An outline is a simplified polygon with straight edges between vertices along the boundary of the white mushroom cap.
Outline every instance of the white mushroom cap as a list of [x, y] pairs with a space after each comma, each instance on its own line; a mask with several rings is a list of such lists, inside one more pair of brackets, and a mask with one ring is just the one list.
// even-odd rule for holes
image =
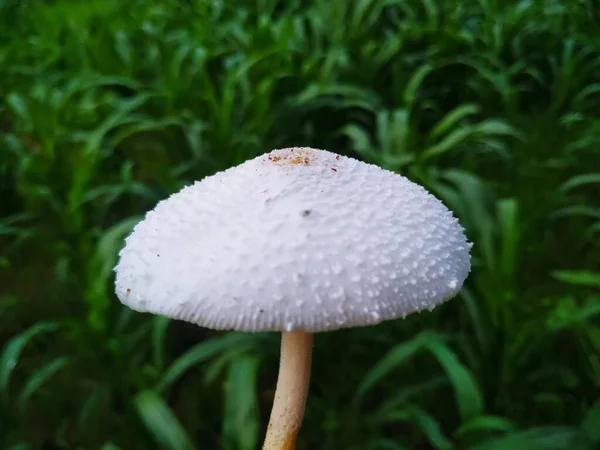
[[397, 174], [354, 159], [311, 148], [294, 148], [273, 151], [197, 182], [159, 203], [134, 229], [121, 252], [116, 271], [116, 292], [122, 302], [137, 311], [154, 313], [215, 329], [235, 329], [245, 331], [282, 331], [301, 330], [314, 332], [374, 324], [425, 309], [431, 309], [457, 294], [470, 270], [469, 244], [458, 221], [442, 203], [420, 186]]

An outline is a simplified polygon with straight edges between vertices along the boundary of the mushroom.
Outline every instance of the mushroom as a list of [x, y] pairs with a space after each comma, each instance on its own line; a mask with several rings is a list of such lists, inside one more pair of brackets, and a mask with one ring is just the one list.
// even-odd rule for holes
[[442, 203], [422, 187], [397, 174], [363, 162], [326, 151], [308, 148], [287, 148], [273, 151], [199, 181], [162, 201], [137, 224], [120, 253], [116, 273], [116, 292], [122, 303], [137, 311], [153, 313], [219, 330], [237, 330], [249, 332], [272, 331], [282, 332], [279, 373], [272, 412], [263, 449], [294, 449], [304, 412], [311, 369], [313, 333], [351, 327], [373, 325], [426, 309], [430, 310], [457, 295], [470, 270], [470, 244], [456, 218]]

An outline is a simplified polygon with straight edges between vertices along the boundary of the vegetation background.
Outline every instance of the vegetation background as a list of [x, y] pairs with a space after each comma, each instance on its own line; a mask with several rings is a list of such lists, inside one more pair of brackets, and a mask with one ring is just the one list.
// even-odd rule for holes
[[0, 448], [10, 450], [45, 449], [204, 449], [251, 450], [259, 447], [273, 397], [278, 361], [278, 335], [222, 333], [135, 313], [121, 306], [114, 294], [112, 269], [125, 235], [153, 204], [189, 183], [274, 148], [301, 145], [331, 149], [394, 170], [427, 187], [456, 212], [474, 245], [474, 269], [460, 297], [433, 312], [372, 327], [317, 335], [312, 386], [298, 449], [389, 450], [411, 449], [528, 450], [600, 448], [600, 56], [600, 14], [597, 0], [518, 0], [238, 0], [106, 0], [66, 1], [2, 0], [0, 8]]

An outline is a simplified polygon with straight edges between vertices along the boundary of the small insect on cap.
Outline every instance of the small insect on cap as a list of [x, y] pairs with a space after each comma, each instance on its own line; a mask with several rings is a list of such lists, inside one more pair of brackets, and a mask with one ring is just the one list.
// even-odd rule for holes
[[431, 309], [456, 295], [470, 270], [469, 244], [459, 223], [442, 203], [420, 186], [397, 174], [354, 159], [311, 148], [290, 148], [273, 151], [197, 182], [159, 203], [134, 229], [121, 252], [116, 271], [116, 291], [120, 300], [134, 310], [158, 314], [215, 329], [233, 329], [247, 331], [324, 331], [347, 327], [370, 325], [425, 309]]

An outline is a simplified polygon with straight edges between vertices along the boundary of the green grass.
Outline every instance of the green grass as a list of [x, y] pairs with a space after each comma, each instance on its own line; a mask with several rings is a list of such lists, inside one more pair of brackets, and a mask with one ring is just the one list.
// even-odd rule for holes
[[208, 449], [247, 450], [259, 448], [273, 397], [279, 352], [277, 335], [222, 333], [135, 313], [121, 306], [113, 292], [113, 268], [124, 237], [153, 204], [189, 183], [276, 147], [308, 145], [344, 153], [401, 173], [432, 190], [458, 215], [473, 243], [473, 271], [459, 297], [435, 311], [378, 326], [316, 335], [312, 385], [298, 449], [572, 450], [597, 448], [600, 443], [600, 14], [596, 1], [400, 0], [226, 2], [217, 0], [148, 0], [28, 1], [0, 0], [0, 449]]

